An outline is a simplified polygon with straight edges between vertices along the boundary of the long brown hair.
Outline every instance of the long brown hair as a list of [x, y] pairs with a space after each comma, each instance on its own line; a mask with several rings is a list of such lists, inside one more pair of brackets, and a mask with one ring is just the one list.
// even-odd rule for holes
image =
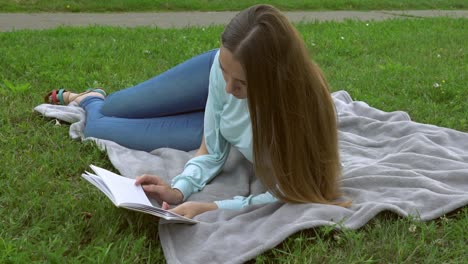
[[285, 202], [302, 203], [313, 202], [330, 204], [349, 205], [335, 201], [339, 197], [338, 186], [338, 178], [341, 172], [339, 159], [336, 117], [333, 103], [326, 80], [317, 65], [312, 62], [302, 39], [296, 29], [280, 11], [269, 5], [255, 5], [237, 14], [227, 26], [221, 37], [222, 45], [231, 52], [244, 68], [247, 81], [247, 97], [252, 125], [254, 166], [256, 175], [273, 195]]

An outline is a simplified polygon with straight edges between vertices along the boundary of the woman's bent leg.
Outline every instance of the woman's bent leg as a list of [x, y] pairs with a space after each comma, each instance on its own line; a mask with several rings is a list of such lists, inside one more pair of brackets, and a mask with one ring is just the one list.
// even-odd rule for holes
[[217, 48], [192, 58], [151, 79], [132, 87], [119, 91], [108, 96], [103, 105], [101, 111], [102, 115], [131, 118], [147, 118], [164, 116], [203, 110], [205, 108], [208, 91], [210, 69], [217, 51]]
[[92, 137], [114, 141], [119, 144], [128, 148], [146, 151], [150, 151], [158, 148], [165, 147], [188, 151], [196, 149], [200, 146], [203, 133], [203, 121], [204, 113], [202, 111], [156, 118], [125, 118], [104, 116], [99, 112], [104, 102], [102, 98], [94, 97], [88, 97], [81, 102], [80, 106], [85, 109], [87, 116], [85, 129], [84, 133], [86, 137]]

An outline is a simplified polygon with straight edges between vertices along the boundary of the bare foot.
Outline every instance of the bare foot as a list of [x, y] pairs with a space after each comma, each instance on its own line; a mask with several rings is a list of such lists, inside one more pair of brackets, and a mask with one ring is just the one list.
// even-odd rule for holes
[[92, 92], [80, 94], [70, 92], [66, 91], [68, 92], [64, 92], [63, 95], [64, 100], [67, 104], [67, 105], [71, 103], [72, 102], [76, 102], [78, 105], [84, 99], [91, 96], [94, 97], [99, 97], [104, 99], [105, 97], [100, 93], [96, 92]]

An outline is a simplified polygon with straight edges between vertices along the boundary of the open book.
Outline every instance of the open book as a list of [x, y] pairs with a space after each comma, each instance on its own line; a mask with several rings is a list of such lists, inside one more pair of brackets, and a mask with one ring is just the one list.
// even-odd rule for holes
[[89, 173], [88, 171], [81, 176], [95, 186], [105, 194], [116, 206], [136, 211], [150, 214], [165, 219], [164, 223], [192, 223], [190, 224], [198, 223], [198, 221], [181, 216], [158, 207], [153, 206], [147, 197], [142, 187], [134, 185], [135, 179], [126, 178], [104, 169], [93, 165], [89, 165], [95, 174]]

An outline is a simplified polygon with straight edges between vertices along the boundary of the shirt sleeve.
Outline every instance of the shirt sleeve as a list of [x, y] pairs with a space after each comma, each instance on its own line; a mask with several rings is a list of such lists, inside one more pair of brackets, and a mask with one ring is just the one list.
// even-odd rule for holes
[[249, 205], [253, 205], [260, 204], [270, 203], [278, 201], [277, 198], [272, 195], [268, 192], [265, 192], [265, 193], [257, 195], [251, 195], [246, 197], [240, 196], [236, 196], [232, 199], [228, 200], [216, 201], [215, 202], [219, 209], [239, 210]]
[[181, 191], [184, 197], [184, 201], [193, 193], [197, 192], [203, 189], [208, 182], [220, 173], [227, 159], [230, 149], [230, 143], [220, 134], [220, 121], [224, 103], [224, 97], [220, 94], [223, 90], [221, 77], [223, 79], [218, 60], [219, 50], [214, 59], [210, 72], [208, 98], [205, 110], [204, 123], [204, 132], [205, 142], [208, 152], [208, 154], [192, 158], [186, 164], [182, 173], [174, 178], [171, 183], [172, 187]]

